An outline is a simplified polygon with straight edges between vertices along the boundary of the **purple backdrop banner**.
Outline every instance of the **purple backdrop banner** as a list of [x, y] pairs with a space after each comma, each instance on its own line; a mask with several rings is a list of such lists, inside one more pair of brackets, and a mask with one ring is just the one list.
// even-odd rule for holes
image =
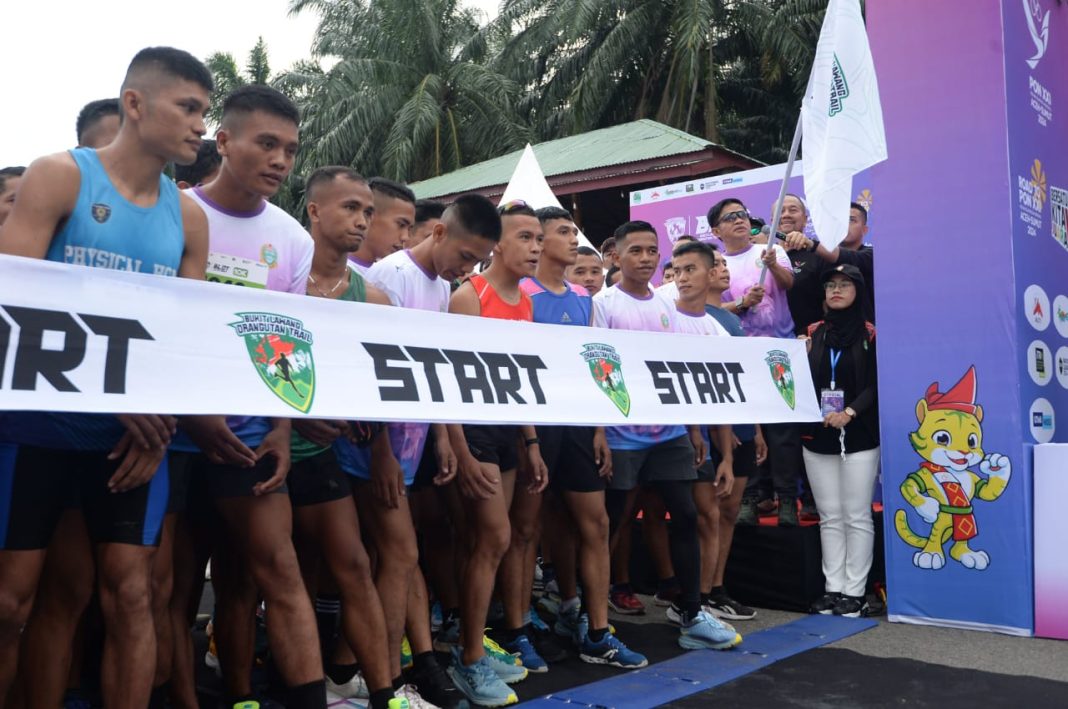
[[868, 26], [882, 94], [890, 159], [873, 170], [883, 232], [877, 263], [883, 468], [890, 619], [992, 629], [1019, 634], [1033, 633], [1031, 443], [1056, 439], [1054, 407], [1063, 400], [1068, 377], [1057, 383], [1055, 355], [1068, 322], [1056, 329], [1057, 271], [1064, 273], [1068, 251], [1056, 239], [1048, 198], [1051, 175], [1064, 184], [1065, 122], [1056, 108], [1067, 92], [1068, 9], [1051, 0], [973, 0], [965, 13], [958, 4], [920, 0], [868, 0]]

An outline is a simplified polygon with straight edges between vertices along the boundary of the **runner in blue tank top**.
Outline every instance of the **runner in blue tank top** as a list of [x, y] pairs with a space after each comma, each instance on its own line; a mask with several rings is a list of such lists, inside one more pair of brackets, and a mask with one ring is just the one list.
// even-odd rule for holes
[[[573, 643], [582, 661], [630, 669], [646, 666], [648, 659], [628, 648], [608, 630], [608, 603], [610, 572], [608, 517], [605, 504], [605, 479], [611, 472], [611, 454], [603, 428], [538, 425], [537, 431], [545, 461], [550, 473], [551, 494], [546, 508], [543, 543], [550, 547], [556, 565], [561, 604], [554, 631]], [[587, 327], [592, 324], [592, 299], [585, 287], [565, 281], [564, 273], [578, 258], [578, 229], [568, 211], [558, 207], [548, 207], [536, 211], [545, 235], [542, 252], [534, 278], [524, 280], [520, 286], [533, 300], [534, 322]], [[578, 593], [576, 563], [580, 559], [584, 593], [581, 602]]]
[[[102, 677], [105, 705], [117, 707], [147, 706], [152, 685], [156, 644], [150, 605], [150, 569], [169, 492], [165, 466], [161, 465], [174, 425], [173, 417], [151, 415], [97, 416], [34, 416], [18, 414], [3, 436], [19, 445], [16, 454], [0, 461], [0, 606], [17, 609], [15, 615], [0, 618], [0, 697], [6, 693], [14, 673], [19, 632], [29, 613], [45, 555], [68, 488], [77, 488], [97, 558], [101, 605], [107, 629]], [[188, 53], [164, 47], [142, 50], [129, 65], [120, 98], [125, 121], [115, 142], [99, 151], [79, 150], [39, 158], [26, 172], [14, 210], [0, 232], [0, 253], [53, 260], [77, 265], [202, 278], [207, 250], [207, 222], [200, 208], [178, 193], [162, 172], [167, 162], [192, 162], [200, 143], [213, 80], [205, 67]]]

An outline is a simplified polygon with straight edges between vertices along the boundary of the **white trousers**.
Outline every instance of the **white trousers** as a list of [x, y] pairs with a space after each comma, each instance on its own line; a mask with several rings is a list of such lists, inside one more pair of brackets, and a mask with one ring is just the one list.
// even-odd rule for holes
[[810, 484], [819, 514], [823, 572], [826, 580], [825, 591], [859, 597], [864, 595], [873, 555], [874, 528], [872, 514], [873, 489], [878, 470], [879, 448], [840, 456], [836, 454], [830, 455], [815, 453], [803, 448], [804, 460]]

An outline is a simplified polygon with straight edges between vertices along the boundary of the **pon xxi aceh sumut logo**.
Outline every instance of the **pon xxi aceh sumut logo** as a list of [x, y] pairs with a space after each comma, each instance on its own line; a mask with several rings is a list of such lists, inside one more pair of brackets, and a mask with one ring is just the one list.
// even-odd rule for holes
[[315, 387], [315, 372], [312, 351], [313, 336], [305, 329], [301, 320], [273, 313], [259, 312], [236, 313], [240, 320], [229, 325], [243, 338], [252, 363], [260, 377], [272, 392], [288, 405], [303, 413], [308, 412], [312, 404]]
[[591, 376], [600, 389], [620, 411], [625, 416], [629, 416], [631, 405], [631, 399], [624, 380], [623, 375], [621, 358], [615, 348], [609, 345], [601, 343], [588, 343], [583, 345], [582, 357], [587, 363], [590, 369]]

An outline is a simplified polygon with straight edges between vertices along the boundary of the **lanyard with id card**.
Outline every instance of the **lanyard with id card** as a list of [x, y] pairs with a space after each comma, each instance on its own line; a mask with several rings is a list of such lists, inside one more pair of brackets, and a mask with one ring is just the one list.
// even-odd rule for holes
[[845, 410], [844, 391], [837, 388], [835, 374], [837, 365], [843, 351], [835, 349], [830, 349], [830, 362], [831, 368], [830, 387], [821, 389], [821, 414], [825, 416], [830, 413], [840, 413]]

